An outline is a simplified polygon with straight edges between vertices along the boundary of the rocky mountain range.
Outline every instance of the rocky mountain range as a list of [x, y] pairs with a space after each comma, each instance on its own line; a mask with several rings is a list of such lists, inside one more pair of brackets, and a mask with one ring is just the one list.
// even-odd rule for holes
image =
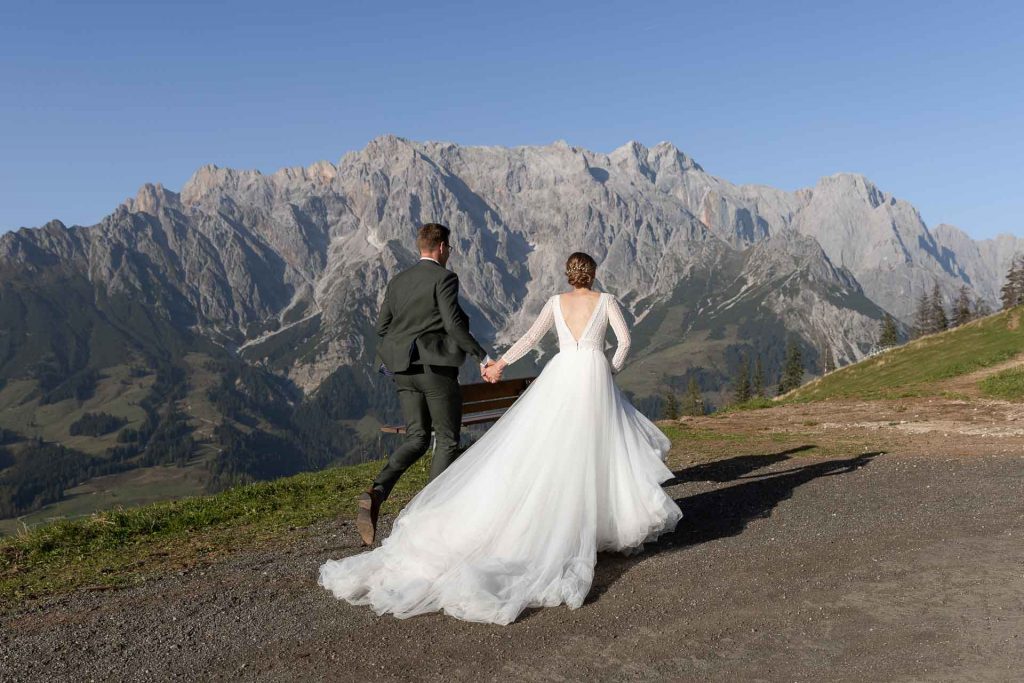
[[[571, 250], [589, 251], [600, 262], [598, 286], [617, 295], [635, 325], [634, 355], [620, 382], [651, 412], [665, 390], [681, 390], [692, 376], [719, 403], [743, 354], [763, 356], [768, 382], [776, 381], [787, 338], [800, 340], [808, 370], [814, 372], [826, 345], [841, 365], [870, 353], [885, 311], [909, 325], [919, 296], [937, 284], [950, 301], [962, 285], [994, 307], [1011, 258], [1024, 249], [1024, 239], [1007, 236], [979, 241], [946, 224], [929, 231], [916, 209], [857, 174], [839, 173], [794, 193], [759, 185], [737, 185], [709, 174], [694, 160], [667, 142], [648, 148], [633, 141], [605, 155], [558, 142], [544, 147], [467, 147], [384, 136], [334, 162], [281, 170], [271, 174], [204, 166], [177, 193], [148, 183], [94, 227], [68, 227], [57, 221], [0, 235], [0, 380], [9, 384], [0, 395], [0, 427], [29, 433], [28, 421], [47, 421], [37, 407], [70, 400], [80, 410], [97, 393], [89, 388], [116, 366], [130, 365], [137, 376], [179, 377], [182, 389], [161, 395], [150, 416], [152, 424], [177, 411], [198, 444], [214, 438], [215, 425], [238, 422], [242, 431], [276, 428], [265, 406], [300, 406], [329, 395], [331, 415], [356, 433], [371, 434], [374, 421], [394, 417], [394, 405], [372, 370], [373, 324], [387, 279], [415, 261], [414, 231], [421, 222], [440, 221], [454, 229], [454, 268], [475, 333], [500, 351], [525, 329], [548, 295], [563, 288], [562, 263]], [[248, 407], [249, 423], [211, 399], [210, 413], [198, 416], [188, 390], [219, 383]], [[110, 400], [89, 405], [116, 413], [117, 390], [108, 391]]]

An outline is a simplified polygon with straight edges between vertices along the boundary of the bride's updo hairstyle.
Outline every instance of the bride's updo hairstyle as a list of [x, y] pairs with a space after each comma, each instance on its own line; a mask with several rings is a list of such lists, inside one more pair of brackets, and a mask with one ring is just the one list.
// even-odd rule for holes
[[596, 274], [597, 265], [594, 259], [588, 254], [581, 252], [575, 252], [568, 257], [566, 264], [566, 274], [568, 282], [573, 288], [584, 288], [589, 289], [592, 287]]

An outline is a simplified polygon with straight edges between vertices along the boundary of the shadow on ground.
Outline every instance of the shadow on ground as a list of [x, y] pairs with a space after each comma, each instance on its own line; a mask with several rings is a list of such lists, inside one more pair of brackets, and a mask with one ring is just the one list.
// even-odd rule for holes
[[595, 601], [636, 563], [649, 555], [695, 545], [741, 533], [752, 520], [768, 517], [779, 503], [791, 497], [796, 488], [817, 478], [848, 473], [866, 465], [882, 452], [867, 452], [851, 458], [822, 461], [781, 470], [773, 470], [757, 475], [756, 470], [787, 461], [814, 446], [803, 445], [773, 454], [744, 455], [689, 467], [673, 473], [674, 477], [663, 485], [668, 486], [691, 482], [706, 481], [737, 484], [681, 498], [676, 500], [683, 513], [682, 519], [674, 532], [645, 547], [644, 553], [630, 557], [608, 554], [599, 555], [594, 582], [587, 602]]

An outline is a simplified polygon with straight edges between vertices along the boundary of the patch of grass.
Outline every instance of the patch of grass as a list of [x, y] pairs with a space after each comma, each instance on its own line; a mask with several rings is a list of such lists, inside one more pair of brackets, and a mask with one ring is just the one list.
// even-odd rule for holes
[[882, 353], [859, 363], [842, 368], [791, 392], [783, 400], [787, 402], [804, 402], [843, 398], [875, 399], [925, 396], [935, 392], [935, 384], [940, 381], [1001, 363], [1024, 353], [1024, 328], [1019, 323], [1024, 307], [1017, 307], [972, 322], [949, 331], [927, 336]]
[[685, 425], [677, 424], [661, 425], [662, 430], [673, 442], [686, 441], [733, 441], [742, 440], [744, 437], [740, 435], [718, 432], [714, 430], [703, 428], [696, 428]]
[[904, 391], [900, 391], [892, 392], [892, 396], [899, 398], [919, 398], [925, 396], [926, 392], [919, 390], [906, 390]]
[[806, 435], [800, 433], [790, 432], [773, 432], [768, 435], [769, 440], [773, 443], [787, 443], [796, 439], [802, 438]]
[[1024, 401], [1024, 367], [1017, 367], [1008, 369], [986, 378], [979, 383], [979, 387], [982, 393], [988, 396], [1013, 401]]
[[943, 391], [940, 395], [944, 398], [952, 400], [958, 400], [967, 401], [971, 400], [971, 396], [962, 392], [950, 391]]
[[768, 408], [780, 405], [769, 397], [754, 397], [744, 402], [726, 406], [718, 410], [714, 414], [715, 416], [726, 415], [731, 413]]
[[[130, 509], [118, 508], [75, 520], [54, 522], [0, 541], [0, 605], [7, 607], [27, 599], [70, 591], [85, 586], [115, 586], [132, 584], [159, 570], [195, 564], [229, 551], [297, 530], [318, 521], [341, 515], [355, 516], [355, 496], [366, 488], [383, 463], [372, 462], [354, 466], [335, 468], [233, 488], [215, 495], [163, 502]], [[383, 509], [393, 514], [427, 482], [430, 458], [423, 458], [404, 475]]]

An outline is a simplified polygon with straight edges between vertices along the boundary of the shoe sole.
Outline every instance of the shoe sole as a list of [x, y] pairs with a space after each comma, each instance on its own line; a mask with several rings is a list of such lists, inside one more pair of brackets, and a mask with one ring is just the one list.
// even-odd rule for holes
[[363, 541], [364, 545], [370, 546], [373, 544], [375, 536], [375, 530], [372, 518], [372, 499], [369, 494], [364, 493], [359, 496], [357, 500], [358, 510], [356, 524], [357, 530]]

